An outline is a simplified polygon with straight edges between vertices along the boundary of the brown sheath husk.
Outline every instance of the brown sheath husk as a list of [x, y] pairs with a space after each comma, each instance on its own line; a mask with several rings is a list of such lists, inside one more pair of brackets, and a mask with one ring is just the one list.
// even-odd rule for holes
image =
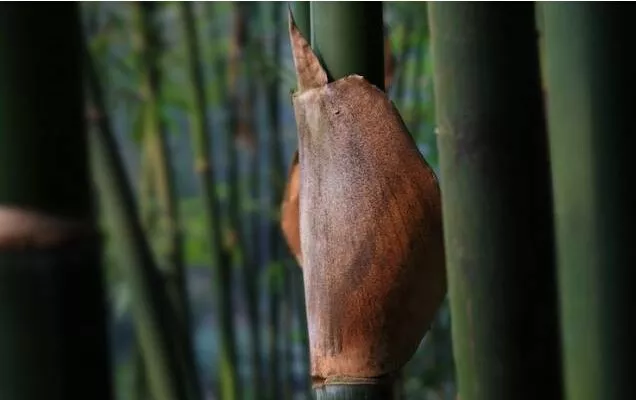
[[[289, 248], [296, 259], [299, 266], [302, 267], [302, 254], [300, 244], [299, 209], [300, 173], [298, 150], [295, 150], [290, 167], [286, 186], [283, 198], [281, 212], [281, 226], [283, 234]], [[388, 34], [385, 30], [385, 40], [384, 44], [385, 60], [385, 88], [389, 88], [393, 79], [396, 61], [391, 46]]]
[[299, 208], [300, 174], [298, 152], [296, 150], [291, 164], [283, 199], [281, 211], [281, 228], [286, 241], [299, 266], [302, 266], [302, 254], [300, 246]]
[[[422, 157], [396, 109], [384, 93], [361, 77], [354, 75], [330, 83], [318, 60], [291, 21], [290, 33], [299, 89], [293, 96], [299, 143], [299, 198], [300, 236], [311, 358], [311, 374], [317, 385], [348, 382], [354, 383], [361, 378], [374, 378], [395, 372], [405, 364], [415, 351], [444, 297], [446, 290], [440, 192], [434, 173]], [[289, 177], [295, 180], [293, 166]]]

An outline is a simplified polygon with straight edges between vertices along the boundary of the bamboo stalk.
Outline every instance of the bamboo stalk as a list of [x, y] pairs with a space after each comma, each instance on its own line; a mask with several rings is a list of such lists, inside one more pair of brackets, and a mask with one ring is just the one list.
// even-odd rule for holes
[[572, 4], [549, 3], [542, 6], [549, 123], [555, 205], [557, 254], [564, 364], [565, 398], [571, 400], [605, 399], [610, 400], [636, 398], [632, 375], [634, 325], [632, 307], [635, 303], [634, 270], [636, 255], [632, 230], [636, 220], [634, 192], [628, 188], [636, 177], [633, 166], [634, 133], [633, 116], [636, 62], [625, 54], [625, 49], [632, 45], [633, 15], [625, 8], [606, 3]]
[[549, 164], [542, 104], [533, 3], [506, 6], [489, 3], [429, 3], [429, 12], [434, 70], [438, 136], [450, 301], [453, 319], [452, 332], [459, 391], [462, 400], [479, 400], [561, 398], [561, 383], [554, 256], [552, 240], [551, 188], [549, 178]]
[[155, 189], [154, 184], [153, 169], [153, 165], [155, 157], [152, 153], [154, 151], [150, 138], [143, 137], [141, 142], [140, 169], [139, 179], [140, 179], [138, 202], [140, 210], [140, 216], [145, 232], [153, 232], [156, 227], [156, 211], [154, 205], [154, 198], [153, 194]]
[[311, 2], [311, 46], [324, 66], [330, 80], [336, 80], [355, 73], [364, 77], [368, 81], [384, 91], [384, 60], [383, 13], [382, 2], [360, 2], [342, 1], [340, 2]]
[[83, 107], [81, 71], [78, 59], [81, 53], [81, 32], [79, 6], [75, 3], [36, 7], [4, 1], [0, 7], [0, 208], [0, 398], [13, 400], [112, 399], [105, 285], [101, 269], [101, 241], [97, 231], [93, 192], [91, 188]]
[[311, 7], [311, 1], [293, 1], [291, 4], [291, 10], [294, 17], [295, 22], [298, 28], [302, 35], [306, 38], [311, 38], [311, 17], [310, 13]]
[[224, 400], [241, 399], [239, 380], [237, 373], [237, 361], [236, 338], [232, 315], [232, 300], [231, 259], [223, 244], [220, 219], [220, 205], [215, 193], [215, 177], [213, 165], [210, 155], [210, 144], [208, 135], [210, 131], [207, 115], [207, 102], [204, 89], [204, 84], [196, 26], [191, 3], [185, 2], [181, 4], [183, 26], [186, 34], [187, 59], [190, 81], [193, 93], [193, 98], [194, 111], [191, 116], [192, 124], [191, 132], [195, 157], [195, 169], [199, 177], [201, 185], [201, 192], [211, 249], [213, 255], [215, 288], [219, 310], [220, 344], [220, 365], [221, 395]]

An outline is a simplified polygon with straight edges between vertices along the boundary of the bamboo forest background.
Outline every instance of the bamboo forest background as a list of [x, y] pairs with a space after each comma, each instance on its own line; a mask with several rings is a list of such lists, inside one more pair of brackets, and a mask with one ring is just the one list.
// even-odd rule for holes
[[[177, 265], [184, 265], [187, 294], [183, 310], [192, 317], [190, 330], [200, 382], [207, 399], [232, 398], [219, 395], [241, 389], [245, 398], [294, 399], [309, 398], [307, 345], [301, 272], [281, 236], [278, 217], [282, 192], [296, 143], [296, 130], [289, 93], [296, 85], [287, 30], [287, 2], [222, 2], [180, 3], [86, 2], [82, 4], [85, 35], [101, 87], [106, 117], [110, 122], [154, 257], [166, 276], [179, 280]], [[437, 171], [437, 158], [433, 126], [434, 113], [426, 2], [385, 2], [384, 7], [388, 75], [391, 79], [389, 92], [425, 157]], [[124, 272], [128, 266], [124, 252], [115, 245], [110, 215], [105, 213], [106, 264], [111, 308], [111, 335], [117, 399], [138, 400], [147, 392], [144, 368], [154, 368], [141, 362], [131, 307], [136, 289]], [[448, 305], [444, 303], [432, 327], [399, 379], [404, 399], [455, 399]], [[223, 234], [211, 240], [209, 213]], [[210, 181], [197, 172], [213, 170]], [[210, 161], [201, 156], [204, 146], [210, 151]]]

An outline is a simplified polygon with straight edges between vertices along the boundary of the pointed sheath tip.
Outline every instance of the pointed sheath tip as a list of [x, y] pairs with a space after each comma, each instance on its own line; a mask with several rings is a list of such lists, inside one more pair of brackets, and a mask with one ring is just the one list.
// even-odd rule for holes
[[293, 15], [292, 9], [290, 4], [288, 4], [288, 19], [290, 35], [293, 29], [297, 29]]
[[316, 88], [326, 85], [328, 81], [327, 75], [320, 62], [312, 50], [309, 44], [300, 31], [295, 23], [292, 12], [290, 7], [288, 7], [289, 27], [290, 40], [292, 49], [292, 54], [298, 82], [298, 91], [302, 92], [309, 89]]

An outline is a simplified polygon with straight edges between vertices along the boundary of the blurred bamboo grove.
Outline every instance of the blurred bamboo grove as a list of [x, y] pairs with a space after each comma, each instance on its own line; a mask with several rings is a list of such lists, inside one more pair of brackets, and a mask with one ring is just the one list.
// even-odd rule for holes
[[497, 400], [516, 399], [620, 400], [636, 398], [629, 371], [635, 332], [630, 323], [636, 253], [630, 228], [636, 224], [632, 180], [634, 65], [623, 50], [631, 45], [631, 14], [611, 3], [377, 2], [83, 2], [32, 5], [0, 1], [0, 400], [124, 399], [129, 400], [255, 400], [330, 399]]
[[[125, 170], [119, 185], [128, 187], [148, 252], [143, 256], [117, 245], [122, 227], [110, 222], [118, 218], [111, 207], [101, 214], [105, 235], [106, 265], [111, 311], [112, 360], [117, 398], [132, 400], [154, 398], [168, 390], [191, 399], [200, 391], [206, 399], [310, 399], [305, 311], [301, 273], [279, 230], [280, 200], [296, 143], [295, 123], [289, 97], [296, 84], [288, 37], [287, 2], [86, 2], [81, 5], [87, 49], [94, 71], [89, 119], [93, 125], [108, 123]], [[388, 2], [384, 4], [385, 62], [387, 90], [425, 156], [437, 172], [437, 158], [433, 124], [432, 76], [425, 2]], [[448, 306], [444, 304], [433, 326], [399, 378], [403, 399], [455, 399], [455, 392]], [[134, 283], [126, 269], [143, 269], [142, 263], [155, 264], [165, 284], [167, 297], [162, 300], [169, 313], [134, 305], [152, 298], [153, 288]], [[196, 369], [199, 382], [187, 382], [193, 377], [160, 369], [166, 362], [181, 371]], [[169, 338], [140, 333], [159, 326], [169, 330]], [[99, 185], [100, 190], [119, 190], [107, 182]], [[293, 10], [302, 18], [303, 4]]]

